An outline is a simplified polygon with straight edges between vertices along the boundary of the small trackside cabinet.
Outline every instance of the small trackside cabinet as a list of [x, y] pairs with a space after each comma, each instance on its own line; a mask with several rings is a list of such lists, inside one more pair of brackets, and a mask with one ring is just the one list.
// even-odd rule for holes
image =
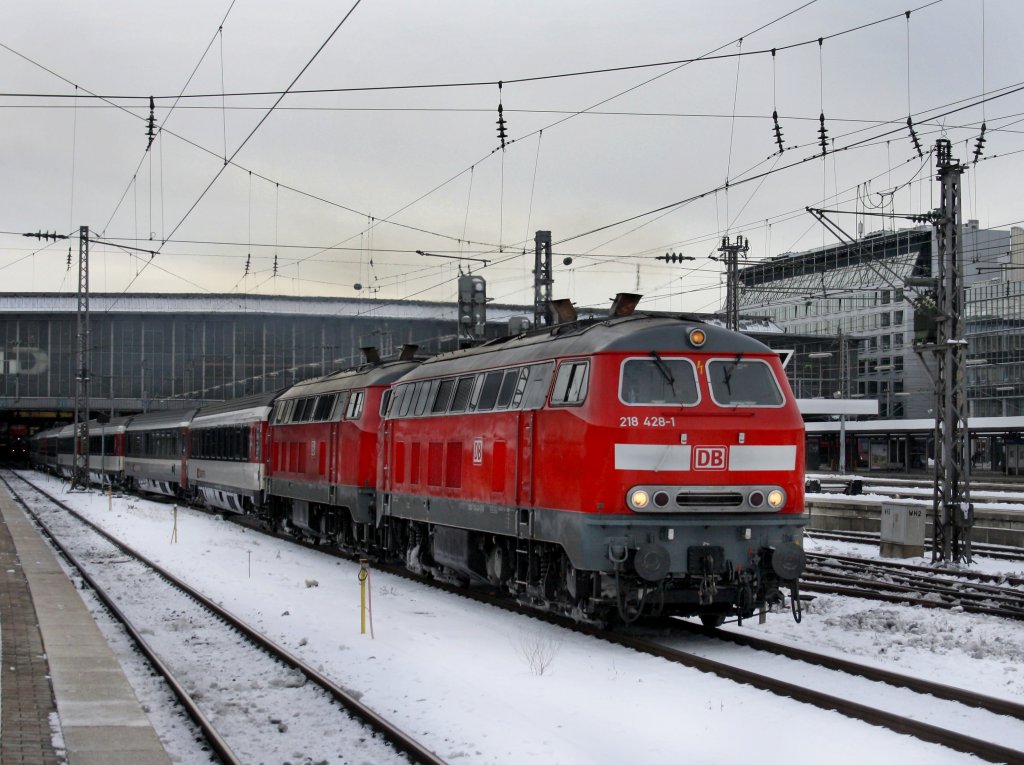
[[918, 557], [924, 555], [925, 524], [926, 510], [925, 506], [882, 503], [880, 517], [880, 553], [883, 557], [900, 558]]

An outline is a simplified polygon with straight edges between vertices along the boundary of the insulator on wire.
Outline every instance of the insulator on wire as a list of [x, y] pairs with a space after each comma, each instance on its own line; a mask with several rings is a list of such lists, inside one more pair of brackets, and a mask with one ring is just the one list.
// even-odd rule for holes
[[506, 134], [506, 122], [503, 116], [503, 108], [501, 100], [502, 81], [498, 81], [499, 93], [499, 102], [497, 110], [498, 111], [497, 130], [498, 138], [500, 139], [501, 147], [504, 151], [506, 147], [507, 132]]
[[983, 151], [983, 147], [986, 142], [985, 135], [987, 124], [983, 122], [980, 134], [975, 145], [973, 159], [973, 164], [976, 164], [981, 156]]
[[772, 115], [774, 126], [774, 132], [775, 138], [778, 148], [780, 154], [784, 152], [781, 127], [779, 123], [777, 110], [773, 110], [773, 115]]
[[149, 100], [150, 113], [147, 122], [147, 130], [146, 135], [148, 140], [146, 150], [148, 152], [152, 145], [156, 135], [155, 108], [154, 98], [151, 96]]
[[694, 256], [688, 256], [672, 252], [673, 253], [666, 252], [664, 256], [657, 256], [656, 259], [663, 260], [668, 263], [672, 263], [695, 260]]
[[914, 147], [918, 154], [919, 158], [923, 158], [923, 153], [920, 142], [910, 116], [908, 115], [907, 124]]
[[40, 231], [33, 233], [24, 233], [23, 237], [35, 238], [42, 241], [56, 241], [59, 239], [67, 239], [67, 235], [60, 235], [55, 231], [51, 232], [47, 231]]
[[251, 253], [247, 253], [247, 259], [245, 265], [244, 276], [248, 276], [250, 274], [251, 260]]
[[276, 253], [275, 254], [273, 264], [272, 274], [276, 277], [278, 270], [278, 257]]
[[69, 271], [71, 270], [72, 260], [72, 251], [69, 245], [68, 254], [67, 252], [66, 270]]
[[825, 118], [823, 112], [822, 112], [819, 117], [820, 126], [818, 132], [819, 143], [821, 147], [823, 155], [827, 153], [828, 143], [828, 139], [827, 130], [825, 126]]

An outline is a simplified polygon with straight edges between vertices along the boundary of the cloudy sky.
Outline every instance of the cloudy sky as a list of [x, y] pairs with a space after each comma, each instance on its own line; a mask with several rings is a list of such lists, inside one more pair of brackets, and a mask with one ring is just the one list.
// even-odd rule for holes
[[[717, 310], [723, 298], [721, 265], [712, 258], [723, 236], [748, 238], [751, 261], [832, 242], [805, 206], [918, 214], [938, 204], [929, 150], [944, 132], [959, 159], [970, 161], [983, 120], [987, 126], [983, 156], [964, 176], [964, 216], [999, 229], [1024, 219], [1019, 187], [1024, 160], [1024, 60], [1018, 47], [1024, 7], [1018, 0], [923, 0], [902, 4], [878, 0], [650, 0], [401, 2], [397, 0], [274, 2], [255, 0], [122, 1], [6, 0], [0, 8], [0, 291], [73, 291], [77, 286], [77, 240], [46, 243], [20, 236], [24, 231], [93, 232], [90, 288], [107, 292], [214, 292], [452, 300], [460, 267], [486, 276], [490, 298], [532, 304], [533, 232], [553, 232], [556, 296], [595, 306], [621, 290], [645, 293], [644, 306], [664, 310]], [[847, 231], [900, 227], [905, 221], [835, 216]], [[156, 138], [147, 152], [148, 96], [155, 99]], [[920, 160], [905, 124], [909, 113], [926, 156]], [[670, 250], [695, 259], [674, 265], [654, 258]], [[824, 112], [828, 152], [823, 158], [818, 144], [819, 115]], [[504, 150], [496, 134], [499, 99], [507, 125]], [[778, 154], [772, 111], [777, 109], [785, 150]]]

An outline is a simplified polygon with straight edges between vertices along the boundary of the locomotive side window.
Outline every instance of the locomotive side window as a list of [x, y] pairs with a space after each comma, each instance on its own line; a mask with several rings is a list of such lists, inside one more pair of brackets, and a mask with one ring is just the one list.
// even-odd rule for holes
[[416, 416], [421, 416], [426, 412], [428, 403], [430, 400], [430, 394], [435, 382], [424, 381], [416, 384], [416, 391], [415, 404], [413, 414]]
[[347, 407], [350, 395], [348, 391], [344, 391], [337, 394], [337, 398], [330, 416], [331, 421], [336, 421], [340, 420]]
[[313, 415], [313, 420], [318, 421], [324, 421], [328, 419], [333, 408], [337, 394], [325, 394], [317, 397], [316, 404]]
[[364, 391], [353, 391], [350, 395], [348, 405], [345, 416], [346, 419], [358, 419], [362, 412], [364, 395]]
[[394, 411], [398, 413], [398, 417], [405, 417], [409, 414], [413, 407], [413, 403], [416, 399], [416, 383], [409, 385], [403, 385], [400, 394], [401, 399], [398, 404], [398, 408]]
[[380, 417], [384, 418], [387, 414], [393, 393], [393, 389], [386, 389], [382, 395], [379, 411]]
[[508, 408], [517, 387], [521, 369], [513, 369], [505, 371], [495, 408], [500, 409]]
[[303, 422], [308, 422], [312, 414], [313, 406], [312, 398], [305, 397], [297, 400], [292, 421], [300, 423]]
[[275, 404], [271, 420], [273, 424], [282, 424], [288, 422], [292, 406], [295, 404], [293, 399], [280, 401]]
[[514, 395], [512, 403], [512, 408], [521, 408], [525, 410], [537, 409], [543, 406], [547, 398], [555, 362], [545, 362], [532, 365], [524, 369]]
[[476, 377], [474, 376], [467, 376], [459, 378], [456, 385], [453, 399], [450, 408], [450, 412], [464, 412], [468, 407]]
[[477, 411], [488, 411], [493, 409], [498, 398], [499, 393], [504, 375], [503, 371], [494, 371], [486, 374], [481, 386], [476, 408]]
[[552, 406], [564, 406], [579, 405], [585, 400], [588, 390], [589, 364], [587, 360], [577, 362], [564, 362], [559, 367], [550, 401]]
[[772, 369], [765, 361], [758, 359], [744, 359], [738, 357], [734, 359], [713, 359], [708, 362], [707, 369], [712, 397], [715, 403], [721, 406], [780, 407], [784, 405], [784, 398], [780, 387]]
[[688, 358], [663, 358], [659, 356], [627, 359], [621, 367], [619, 398], [626, 405], [644, 405], [669, 404], [685, 406], [692, 406], [698, 403], [700, 398], [697, 386], [695, 366]]
[[456, 382], [454, 379], [447, 379], [442, 381], [439, 386], [431, 408], [431, 413], [442, 413], [447, 411], [449, 402]]

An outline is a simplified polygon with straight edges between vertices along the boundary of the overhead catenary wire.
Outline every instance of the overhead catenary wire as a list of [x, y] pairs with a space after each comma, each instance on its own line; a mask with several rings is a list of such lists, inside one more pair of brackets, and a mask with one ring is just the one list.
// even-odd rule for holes
[[[464, 230], [463, 232], [465, 236], [465, 231], [466, 229], [464, 224]], [[499, 245], [501, 245], [504, 243], [500, 242], [499, 241]], [[836, 159], [834, 155], [834, 162], [835, 160]], [[735, 117], [736, 116], [733, 116], [733, 120]], [[737, 66], [738, 68], [738, 64], [737, 62]], [[464, 236], [463, 239], [465, 238]]]
[[[157, 100], [186, 98], [203, 99], [316, 94], [459, 88], [478, 87], [492, 87], [501, 82], [505, 84], [518, 84], [590, 76], [664, 67], [674, 67], [696, 63], [708, 63], [742, 57], [763, 56], [775, 50], [782, 51], [792, 50], [816, 44], [819, 39], [830, 40], [858, 32], [903, 17], [904, 11], [826, 35], [822, 38], [813, 38], [773, 47], [742, 52], [721, 54], [714, 52], [694, 57], [664, 61], [510, 78], [455, 81], [449, 82], [301, 89], [291, 89], [283, 91], [267, 90], [154, 96]], [[812, 5], [817, 0], [811, 0], [791, 11], [746, 34], [748, 37]], [[132, 94], [109, 95], [89, 94], [95, 98], [118, 100], [136, 100], [150, 97]], [[40, 98], [65, 98], [67, 94], [49, 94], [35, 93], [13, 94], [0, 93], [0, 96], [11, 95]], [[945, 0], [932, 0], [913, 9], [917, 12], [939, 4]], [[736, 39], [720, 47], [736, 44]]]

